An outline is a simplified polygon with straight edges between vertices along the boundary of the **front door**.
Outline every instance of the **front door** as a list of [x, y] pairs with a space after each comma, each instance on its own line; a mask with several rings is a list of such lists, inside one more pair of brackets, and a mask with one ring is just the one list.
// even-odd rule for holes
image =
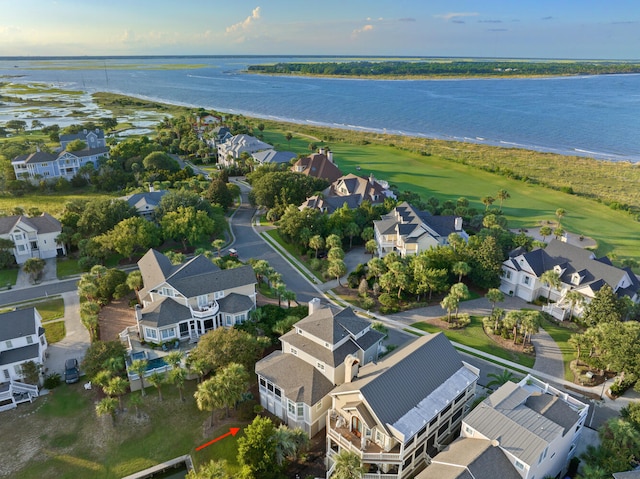
[[352, 419], [352, 431], [357, 437], [361, 437], [362, 433], [362, 424], [358, 416], [353, 416]]

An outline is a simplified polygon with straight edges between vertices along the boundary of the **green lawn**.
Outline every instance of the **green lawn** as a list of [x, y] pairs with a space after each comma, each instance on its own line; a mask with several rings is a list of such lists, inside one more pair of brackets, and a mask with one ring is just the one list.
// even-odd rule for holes
[[[115, 427], [111, 425], [110, 417], [96, 417], [94, 403], [101, 395], [98, 390], [85, 391], [80, 383], [70, 386], [64, 385], [53, 390], [42, 406], [43, 398], [30, 405], [22, 407], [22, 413], [41, 407], [29, 417], [29, 430], [38, 431], [28, 444], [29, 448], [38, 448], [38, 452], [13, 478], [53, 477], [60, 479], [87, 477], [99, 479], [117, 479], [181, 455], [190, 454], [197, 466], [212, 459], [226, 459], [231, 466], [236, 468], [237, 439], [242, 435], [243, 431], [234, 437], [228, 437], [198, 452], [194, 448], [228, 431], [230, 427], [244, 427], [247, 423], [233, 423], [218, 427], [203, 437], [203, 424], [208, 422], [210, 414], [197, 409], [193, 396], [196, 385], [194, 380], [185, 383], [185, 402], [180, 401], [175, 387], [168, 385], [163, 386], [164, 401], [159, 402], [154, 388], [147, 388], [147, 394], [141, 407], [142, 419], [137, 419], [133, 409], [118, 414]], [[28, 446], [21, 441], [6, 435], [0, 442], [7, 454], [19, 455], [21, 449]], [[125, 395], [124, 402], [126, 406], [129, 395]]]
[[57, 278], [62, 279], [70, 276], [77, 275], [83, 273], [82, 269], [78, 266], [78, 259], [66, 258], [57, 258]]
[[431, 333], [436, 333], [442, 331], [450, 340], [516, 363], [529, 368], [533, 367], [535, 361], [535, 357], [526, 354], [504, 349], [499, 346], [486, 335], [482, 326], [482, 318], [478, 316], [471, 316], [471, 322], [466, 328], [459, 330], [444, 330], [436, 326], [423, 322], [418, 322], [411, 325], [413, 327]]
[[7, 284], [15, 285], [19, 271], [19, 268], [11, 268], [9, 269], [4, 269], [0, 270], [0, 287], [6, 287]]
[[31, 307], [35, 307], [42, 317], [43, 323], [63, 318], [64, 316], [64, 301], [61, 297], [57, 297], [43, 301], [24, 303], [18, 309], [25, 309]]
[[65, 322], [62, 320], [55, 321], [49, 322], [44, 325], [45, 331], [45, 336], [47, 340], [48, 344], [53, 344], [60, 341], [66, 336], [66, 331]]

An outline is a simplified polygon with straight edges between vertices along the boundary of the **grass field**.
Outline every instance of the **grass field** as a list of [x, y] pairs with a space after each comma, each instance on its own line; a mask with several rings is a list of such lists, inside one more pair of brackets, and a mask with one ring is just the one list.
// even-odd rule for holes
[[79, 266], [77, 260], [68, 257], [64, 258], [57, 258], [57, 277], [60, 279], [79, 274], [83, 272]]
[[58, 320], [56, 321], [51, 321], [44, 324], [45, 332], [45, 336], [47, 340], [48, 344], [53, 344], [58, 342], [65, 338], [66, 334], [66, 329], [64, 320]]
[[16, 284], [17, 278], [19, 272], [19, 268], [12, 268], [10, 269], [6, 269], [0, 270], [0, 287], [6, 287], [7, 284], [14, 285]]
[[[227, 438], [197, 452], [196, 447], [228, 431], [230, 427], [244, 427], [246, 423], [226, 423], [203, 435], [203, 424], [208, 421], [209, 413], [198, 411], [193, 398], [196, 382], [188, 380], [185, 384], [185, 403], [180, 401], [175, 386], [163, 385], [164, 401], [159, 402], [154, 389], [149, 387], [141, 409], [142, 417], [138, 420], [133, 409], [117, 414], [116, 424], [112, 427], [110, 417], [97, 417], [93, 406], [101, 395], [98, 390], [85, 391], [80, 383], [71, 386], [63, 385], [53, 390], [51, 394], [30, 405], [21, 406], [16, 410], [3, 413], [3, 425], [22, 429], [22, 434], [0, 437], [0, 459], [22, 465], [19, 471], [9, 475], [15, 478], [54, 477], [60, 479], [87, 477], [99, 479], [117, 479], [181, 455], [191, 454], [197, 466], [214, 458], [226, 459], [232, 467], [236, 467], [237, 440], [243, 433]], [[38, 409], [29, 416], [29, 431], [20, 426], [20, 415]], [[128, 400], [129, 394], [124, 397], [124, 405]]]
[[63, 318], [64, 314], [64, 300], [60, 297], [42, 301], [29, 303], [28, 305], [20, 306], [19, 309], [23, 309], [29, 307], [36, 307], [42, 318], [43, 323]]
[[0, 211], [10, 215], [15, 207], [22, 207], [26, 213], [29, 208], [36, 207], [39, 211], [48, 213], [57, 218], [63, 212], [65, 204], [70, 201], [78, 199], [84, 199], [113, 198], [119, 196], [92, 192], [90, 195], [82, 192], [62, 193], [49, 193], [37, 192], [31, 194], [19, 197], [7, 196], [0, 197]]
[[442, 331], [448, 339], [507, 360], [515, 362], [529, 368], [533, 367], [535, 361], [535, 357], [526, 354], [504, 349], [487, 337], [482, 326], [482, 318], [472, 315], [470, 324], [462, 330], [444, 330], [428, 323], [422, 322], [418, 322], [411, 325], [413, 327], [431, 333], [436, 333]]

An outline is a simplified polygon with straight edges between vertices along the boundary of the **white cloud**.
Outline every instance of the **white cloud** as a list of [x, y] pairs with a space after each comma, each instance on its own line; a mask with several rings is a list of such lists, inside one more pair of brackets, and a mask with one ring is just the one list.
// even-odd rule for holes
[[259, 6], [252, 10], [251, 15], [247, 17], [244, 21], [237, 23], [226, 28], [226, 33], [228, 34], [246, 30], [251, 27], [251, 25], [260, 19], [260, 8]]
[[361, 28], [353, 30], [352, 35], [353, 38], [355, 38], [361, 34], [361, 33], [366, 32], [372, 31], [374, 28], [374, 26], [370, 24], [366, 24], [368, 25], [365, 25]]
[[480, 14], [476, 12], [451, 12], [449, 13], [437, 15], [433, 16], [436, 18], [440, 18], [449, 21], [466, 17], [478, 16]]

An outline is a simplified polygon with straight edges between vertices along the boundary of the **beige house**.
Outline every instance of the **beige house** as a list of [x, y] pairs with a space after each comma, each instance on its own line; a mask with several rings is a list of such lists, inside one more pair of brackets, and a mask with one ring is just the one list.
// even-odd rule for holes
[[461, 217], [453, 216], [434, 216], [427, 212], [416, 209], [407, 202], [403, 202], [387, 215], [383, 215], [380, 220], [374, 222], [375, 238], [378, 245], [378, 253], [381, 258], [390, 252], [395, 251], [402, 256], [415, 255], [430, 248], [448, 244], [448, 236], [452, 233], [458, 234], [467, 242], [468, 235], [463, 229], [463, 221]]
[[258, 377], [261, 405], [270, 412], [280, 418], [291, 427], [300, 427], [312, 437], [325, 427], [327, 414], [331, 404], [330, 392], [338, 385], [350, 380], [357, 372], [359, 367], [377, 360], [379, 348], [384, 335], [371, 328], [370, 321], [357, 317], [351, 308], [337, 310], [329, 306], [320, 305], [320, 300], [316, 298], [309, 303], [309, 316], [296, 323], [291, 331], [281, 336], [282, 350], [274, 352], [257, 363], [255, 370]]
[[445, 336], [440, 333], [421, 337], [377, 363], [373, 363], [360, 368], [355, 376], [331, 392], [332, 405], [327, 417], [327, 479], [333, 472], [334, 462], [333, 457], [342, 450], [346, 449], [360, 456], [366, 471], [362, 479], [400, 479], [412, 477], [427, 466], [432, 458], [459, 433], [462, 420], [475, 396], [475, 389], [479, 373], [478, 369], [464, 362]]

